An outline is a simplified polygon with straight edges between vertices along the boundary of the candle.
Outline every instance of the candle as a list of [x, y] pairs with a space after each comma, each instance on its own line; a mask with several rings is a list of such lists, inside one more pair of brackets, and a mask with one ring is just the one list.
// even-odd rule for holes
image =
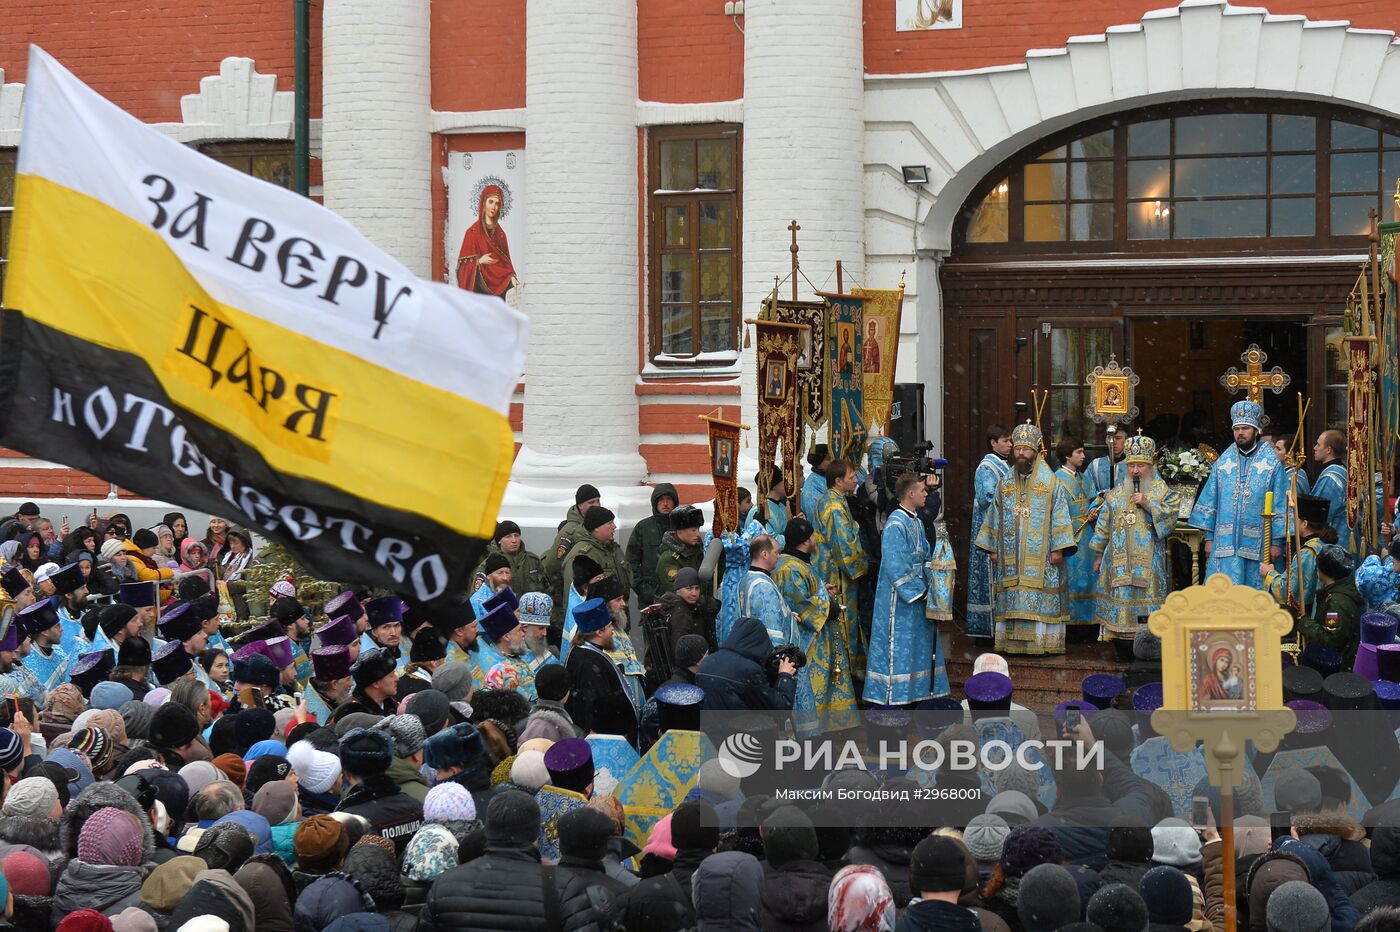
[[1272, 490], [1265, 493], [1263, 514], [1268, 515], [1272, 515], [1273, 494]]

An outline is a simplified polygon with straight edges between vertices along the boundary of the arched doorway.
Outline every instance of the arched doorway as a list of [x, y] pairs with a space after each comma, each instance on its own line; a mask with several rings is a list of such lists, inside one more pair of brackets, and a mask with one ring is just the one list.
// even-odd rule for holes
[[1310, 436], [1345, 417], [1345, 376], [1336, 356], [1343, 308], [1367, 248], [1368, 208], [1389, 219], [1400, 163], [1400, 122], [1344, 107], [1275, 99], [1222, 98], [1127, 111], [1085, 122], [1027, 146], [981, 178], [953, 221], [951, 252], [940, 272], [943, 309], [944, 437], [950, 461], [968, 466], [951, 477], [948, 520], [960, 548], [965, 548], [973, 468], [985, 451], [986, 426], [1024, 418], [1032, 387], [1052, 392], [1045, 423], [1048, 443], [1067, 432], [1102, 450], [1102, 436], [1086, 417], [1084, 376], [1114, 353], [1141, 374], [1139, 426], [1170, 437], [1186, 432], [1207, 442], [1224, 430], [1229, 398], [1217, 380], [1251, 343], [1258, 343], [1293, 380], [1287, 393], [1265, 399], [1276, 427], [1291, 434], [1296, 426], [1295, 389], [1314, 394], [1306, 431]]

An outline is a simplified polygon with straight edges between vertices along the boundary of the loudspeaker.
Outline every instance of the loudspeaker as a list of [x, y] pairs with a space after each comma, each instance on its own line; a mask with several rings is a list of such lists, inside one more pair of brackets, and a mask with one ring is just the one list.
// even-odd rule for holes
[[893, 403], [891, 413], [889, 436], [898, 444], [901, 453], [908, 454], [912, 452], [916, 444], [925, 439], [924, 385], [920, 383], [897, 383], [894, 387]]

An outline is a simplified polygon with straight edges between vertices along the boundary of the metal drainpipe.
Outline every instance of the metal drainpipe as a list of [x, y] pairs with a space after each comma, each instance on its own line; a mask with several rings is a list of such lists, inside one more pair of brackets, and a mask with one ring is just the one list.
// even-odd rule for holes
[[297, 193], [306, 197], [309, 193], [309, 149], [310, 23], [310, 0], [293, 0], [294, 17], [294, 187]]

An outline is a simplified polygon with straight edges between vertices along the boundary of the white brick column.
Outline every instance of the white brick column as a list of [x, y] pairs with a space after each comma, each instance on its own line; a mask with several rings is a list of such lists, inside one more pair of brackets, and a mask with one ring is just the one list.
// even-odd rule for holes
[[646, 501], [645, 462], [638, 452], [638, 265], [637, 0], [598, 0], [585, 4], [527, 0], [526, 161], [527, 232], [533, 265], [522, 272], [522, 305], [530, 319], [523, 435], [504, 512], [519, 520], [532, 502], [547, 510], [551, 523], [560, 520], [576, 486], [585, 481], [598, 485], [611, 508]]
[[[788, 223], [795, 218], [799, 224], [799, 258], [804, 272], [818, 288], [835, 291], [834, 263], [840, 258], [848, 272], [847, 287], [864, 280], [863, 210], [863, 33], [861, 0], [748, 0], [744, 19], [743, 274], [744, 316], [753, 316], [762, 298], [772, 290], [774, 276], [786, 277], [790, 267]], [[742, 402], [744, 412], [756, 411], [757, 395], [752, 352], [743, 353]], [[812, 300], [812, 287], [799, 280], [799, 297]], [[784, 283], [779, 296], [791, 297], [790, 284]]]
[[323, 16], [323, 140], [322, 163], [325, 203], [421, 277], [431, 275], [431, 166], [429, 0], [325, 0]]

